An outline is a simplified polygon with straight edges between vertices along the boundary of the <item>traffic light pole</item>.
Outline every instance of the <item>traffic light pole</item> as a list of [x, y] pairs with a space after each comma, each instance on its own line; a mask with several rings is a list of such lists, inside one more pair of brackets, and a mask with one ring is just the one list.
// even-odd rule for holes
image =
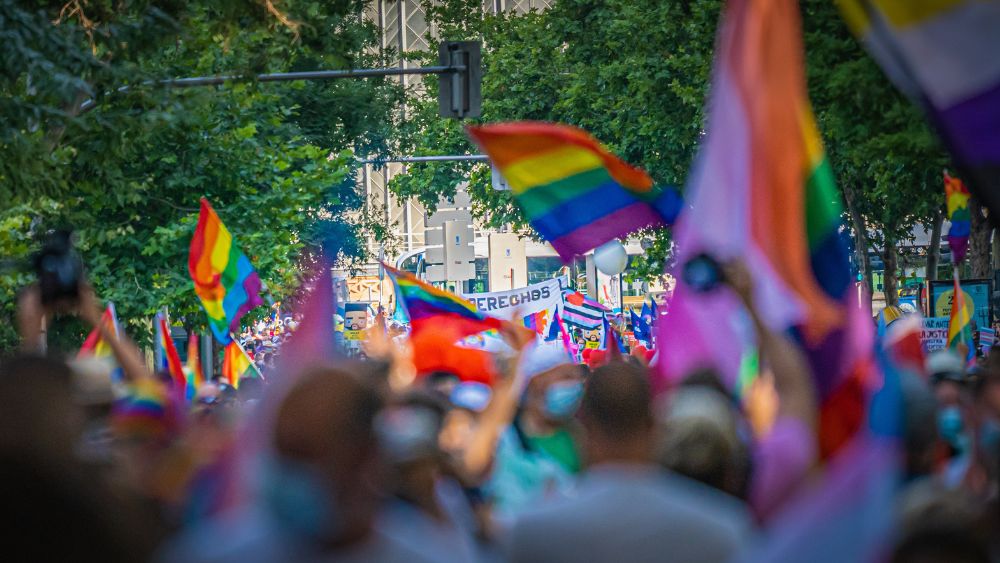
[[[413, 75], [448, 75], [448, 79], [441, 79], [440, 95], [441, 116], [462, 118], [478, 116], [480, 107], [480, 91], [481, 71], [480, 46], [478, 42], [445, 42], [441, 44], [439, 65], [413, 68], [385, 68], [325, 70], [249, 75], [221, 75], [148, 81], [144, 85], [174, 88], [182, 88], [225, 85], [226, 83], [240, 81], [279, 82], [303, 80], [332, 80], [337, 79]], [[87, 99], [81, 105], [78, 114], [86, 113], [98, 105], [94, 99]], [[127, 86], [119, 87], [115, 92], [124, 93], [131, 89]]]

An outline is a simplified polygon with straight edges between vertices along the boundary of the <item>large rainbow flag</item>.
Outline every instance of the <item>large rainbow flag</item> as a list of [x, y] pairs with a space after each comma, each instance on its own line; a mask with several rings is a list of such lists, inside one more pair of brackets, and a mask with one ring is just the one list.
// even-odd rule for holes
[[[112, 381], [120, 382], [124, 379], [122, 370], [115, 360], [112, 348], [102, 335], [100, 327], [95, 327], [89, 334], [77, 354], [77, 359], [96, 358], [108, 362], [113, 365], [111, 375]], [[118, 336], [120, 332], [114, 304], [109, 302], [101, 317], [100, 323], [111, 333]]]
[[503, 323], [500, 319], [480, 313], [473, 304], [449, 292], [438, 289], [418, 279], [411, 274], [383, 264], [395, 285], [398, 307], [401, 303], [405, 307], [410, 320], [412, 334], [417, 334], [425, 329], [440, 329], [445, 325], [455, 333], [456, 339], [492, 329], [499, 329]]
[[[821, 403], [830, 413], [844, 413], [850, 419], [823, 421], [820, 426], [841, 429], [831, 444], [839, 445], [863, 424], [864, 397], [856, 382], [871, 364], [872, 338], [870, 315], [860, 307], [851, 282], [848, 247], [841, 231], [841, 204], [807, 96], [799, 9], [795, 0], [731, 0], [726, 6], [719, 35], [708, 113], [708, 138], [700, 152], [688, 190], [690, 207], [679, 219], [675, 229], [680, 265], [703, 251], [722, 261], [742, 257], [754, 274], [754, 301], [766, 325], [779, 332], [795, 327], [814, 369]], [[658, 338], [661, 372], [667, 381], [676, 380], [702, 367], [716, 367], [731, 389], [736, 387], [744, 353], [752, 348], [752, 331], [735, 296], [729, 290], [698, 294], [679, 279], [668, 316], [662, 320]]]
[[846, 21], [895, 85], [922, 106], [941, 135], [973, 190], [994, 214], [1000, 213], [1000, 55], [1000, 2], [979, 0], [837, 0]]
[[624, 236], [640, 228], [673, 223], [681, 207], [681, 198], [675, 189], [658, 189], [646, 172], [621, 161], [585, 131], [568, 125], [539, 122], [513, 122], [467, 127], [468, 135], [490, 158], [508, 183], [516, 201], [535, 230], [556, 249], [564, 263], [612, 239]]
[[946, 203], [948, 218], [950, 225], [947, 238], [953, 257], [953, 263], [960, 264], [964, 258], [967, 250], [971, 228], [971, 218], [968, 205], [970, 193], [960, 179], [952, 177], [944, 171], [944, 180], [946, 196]]
[[209, 325], [217, 340], [224, 345], [231, 341], [231, 333], [240, 333], [240, 320], [246, 312], [263, 303], [260, 293], [261, 283], [257, 273], [248, 259], [236, 245], [231, 235], [206, 199], [202, 198], [198, 223], [190, 245], [189, 262], [189, 271], [195, 285], [195, 289], [209, 317]]

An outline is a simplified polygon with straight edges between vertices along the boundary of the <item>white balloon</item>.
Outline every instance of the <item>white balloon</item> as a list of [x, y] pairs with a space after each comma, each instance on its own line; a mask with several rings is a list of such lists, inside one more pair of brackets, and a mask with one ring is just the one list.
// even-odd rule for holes
[[626, 268], [628, 261], [628, 256], [625, 247], [617, 240], [612, 240], [598, 247], [594, 251], [594, 261], [598, 270], [607, 275], [612, 276], [622, 273]]

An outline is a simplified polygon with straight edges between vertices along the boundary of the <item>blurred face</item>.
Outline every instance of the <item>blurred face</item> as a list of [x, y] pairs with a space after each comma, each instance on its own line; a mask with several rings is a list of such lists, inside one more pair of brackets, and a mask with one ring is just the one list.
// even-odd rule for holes
[[367, 328], [367, 311], [347, 311], [345, 314], [345, 327], [349, 330], [361, 330]]
[[464, 452], [472, 436], [477, 420], [476, 415], [470, 410], [456, 408], [449, 411], [445, 418], [439, 441], [441, 449], [452, 456], [457, 456]]
[[944, 381], [937, 384], [934, 389], [934, 393], [940, 407], [956, 406], [960, 405], [962, 389], [958, 384], [950, 381]]
[[573, 365], [566, 364], [552, 369], [534, 377], [529, 384], [527, 392], [527, 401], [525, 406], [527, 410], [553, 424], [560, 424], [568, 422], [575, 413], [582, 393], [582, 381], [579, 374], [579, 370]]

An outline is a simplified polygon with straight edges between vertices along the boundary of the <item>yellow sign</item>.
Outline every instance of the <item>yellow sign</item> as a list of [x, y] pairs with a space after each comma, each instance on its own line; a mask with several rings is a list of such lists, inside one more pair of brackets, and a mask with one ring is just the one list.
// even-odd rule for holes
[[364, 340], [364, 330], [344, 330], [344, 336], [345, 340], [353, 341], [357, 341]]
[[[949, 317], [951, 313], [954, 290], [950, 289], [942, 292], [935, 303], [933, 316], [942, 317]], [[974, 303], [972, 298], [968, 292], [963, 290], [964, 303], [964, 307], [970, 319], [974, 319]]]
[[599, 347], [599, 342], [595, 341], [593, 341], [588, 340], [585, 344], [585, 348], [588, 349], [598, 349]]

